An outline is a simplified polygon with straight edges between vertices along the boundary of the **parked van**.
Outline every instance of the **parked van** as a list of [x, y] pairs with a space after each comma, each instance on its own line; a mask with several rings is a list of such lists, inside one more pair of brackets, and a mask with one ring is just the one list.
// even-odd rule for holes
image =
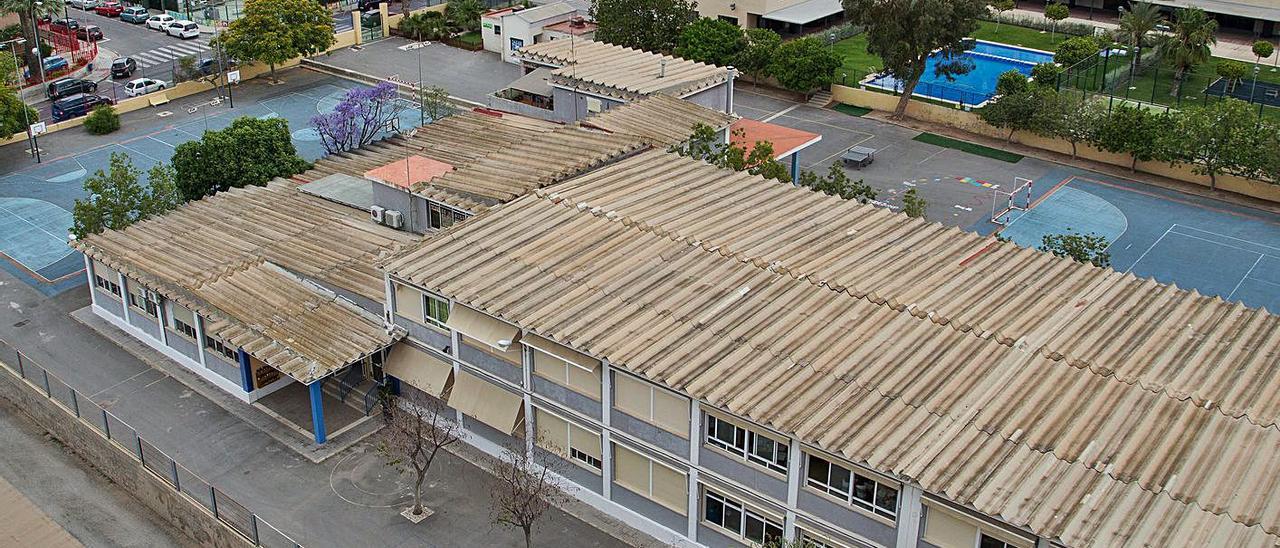
[[51, 110], [53, 121], [58, 122], [85, 115], [89, 113], [94, 107], [100, 104], [112, 104], [112, 101], [108, 98], [97, 95], [83, 94], [78, 94], [53, 102]]

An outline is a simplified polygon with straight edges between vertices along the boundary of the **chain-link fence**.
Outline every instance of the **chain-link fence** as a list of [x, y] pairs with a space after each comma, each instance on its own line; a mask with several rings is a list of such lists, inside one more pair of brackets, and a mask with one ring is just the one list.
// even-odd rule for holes
[[169, 456], [165, 452], [143, 438], [129, 425], [111, 412], [98, 405], [26, 355], [13, 349], [5, 341], [0, 341], [0, 368], [24, 380], [27, 387], [40, 393], [66, 412], [69, 419], [78, 420], [103, 436], [186, 499], [204, 508], [220, 521], [257, 546], [272, 548], [301, 548], [301, 545], [254, 513], [223, 491], [212, 485]]
[[[1258, 117], [1280, 121], [1280, 71], [1265, 65], [1213, 58], [1204, 63], [1180, 67], [1157, 47], [1139, 49], [1115, 47], [1075, 63], [1059, 73], [1056, 87], [1060, 90], [1078, 90], [1086, 99], [1091, 98], [1113, 105], [1125, 104], [1161, 111], [1177, 110], [1188, 106], [1201, 105], [1231, 97], [1257, 106]], [[1225, 78], [1219, 74], [1219, 66], [1225, 64], [1244, 64], [1245, 74], [1242, 78]]]

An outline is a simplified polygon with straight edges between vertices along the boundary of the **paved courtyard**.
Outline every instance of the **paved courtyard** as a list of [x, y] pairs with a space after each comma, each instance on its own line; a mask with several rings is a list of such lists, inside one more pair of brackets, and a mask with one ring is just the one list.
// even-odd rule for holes
[[391, 37], [354, 48], [336, 51], [330, 54], [315, 57], [310, 61], [381, 78], [412, 84], [421, 81], [424, 87], [442, 86], [455, 96], [482, 104], [488, 104], [486, 96], [493, 91], [503, 89], [523, 74], [519, 65], [503, 62], [496, 53], [485, 51], [469, 51], [437, 43], [414, 49], [406, 49], [413, 41], [399, 37]]

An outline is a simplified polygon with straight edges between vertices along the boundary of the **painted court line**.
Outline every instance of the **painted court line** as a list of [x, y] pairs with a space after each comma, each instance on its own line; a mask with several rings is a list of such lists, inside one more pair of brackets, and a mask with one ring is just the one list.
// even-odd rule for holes
[[1175, 224], [1172, 226], [1189, 229], [1223, 238], [1229, 239], [1245, 243], [1259, 247], [1280, 251], [1280, 247], [1277, 247], [1259, 243], [1253, 241], [1218, 233], [1186, 225]]
[[800, 106], [800, 104], [796, 104], [789, 107], [771, 115], [759, 121], [765, 122], [769, 122], [792, 111]]
[[1173, 230], [1173, 226], [1170, 226], [1161, 236], [1138, 257], [1130, 267], [1125, 270], [1125, 274], [1131, 272], [1136, 265], [1140, 263], [1149, 253], [1155, 247]]
[[65, 236], [59, 236], [50, 232], [42, 227], [31, 222], [14, 212], [3, 206], [0, 206], [0, 210], [4, 211], [15, 218], [35, 228], [41, 232], [43, 232], [54, 239], [65, 243]]
[[1246, 279], [1249, 279], [1249, 276], [1261, 261], [1266, 255], [1261, 254], [1256, 261], [1235, 286], [1230, 294], [1225, 298], [1228, 300], [1232, 299], [1235, 294]]

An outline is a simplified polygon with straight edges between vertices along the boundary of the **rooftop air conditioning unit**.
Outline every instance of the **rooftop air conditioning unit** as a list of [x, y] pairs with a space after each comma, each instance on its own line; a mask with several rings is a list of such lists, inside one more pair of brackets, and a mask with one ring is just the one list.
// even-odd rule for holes
[[580, 16], [576, 16], [571, 18], [569, 22], [569, 27], [580, 28], [584, 28], [586, 25], [586, 19]]
[[401, 212], [393, 210], [386, 210], [384, 217], [385, 220], [384, 224], [389, 227], [399, 229], [403, 227], [403, 221]]
[[372, 221], [381, 225], [384, 221], [385, 208], [377, 205], [373, 205], [370, 209], [370, 216]]

